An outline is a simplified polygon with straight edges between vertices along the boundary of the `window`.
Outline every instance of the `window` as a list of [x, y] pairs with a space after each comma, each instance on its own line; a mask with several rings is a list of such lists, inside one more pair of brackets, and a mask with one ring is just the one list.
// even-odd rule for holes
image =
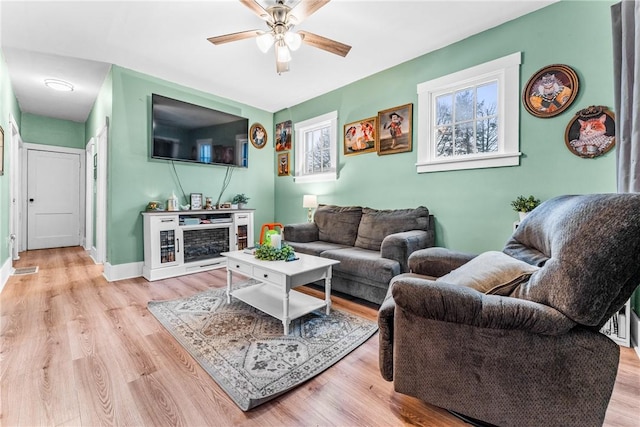
[[457, 170], [519, 165], [519, 78], [520, 52], [439, 78], [419, 84], [417, 88], [419, 109], [418, 124], [418, 156], [417, 169], [418, 173], [451, 170]]
[[337, 180], [337, 110], [317, 117], [300, 122], [295, 124], [295, 151], [296, 155], [295, 170], [295, 182], [299, 183], [329, 181]]

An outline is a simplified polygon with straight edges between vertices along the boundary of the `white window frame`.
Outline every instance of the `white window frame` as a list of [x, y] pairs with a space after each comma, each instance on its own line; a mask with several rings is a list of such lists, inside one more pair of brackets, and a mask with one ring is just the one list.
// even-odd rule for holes
[[[295, 171], [294, 182], [299, 183], [322, 182], [337, 180], [337, 167], [338, 163], [337, 152], [338, 133], [337, 124], [338, 115], [337, 110], [294, 124], [295, 137]], [[306, 173], [305, 160], [306, 162], [305, 143], [305, 133], [330, 125], [330, 150], [331, 168], [325, 172], [312, 174]]]
[[[501, 58], [422, 83], [417, 85], [418, 101], [418, 143], [416, 168], [418, 173], [510, 166], [519, 165], [519, 122], [520, 88], [519, 75], [521, 60], [521, 52], [517, 52]], [[436, 158], [433, 122], [435, 118], [434, 107], [435, 97], [445, 92], [450, 92], [494, 80], [498, 82], [498, 152], [478, 153]]]

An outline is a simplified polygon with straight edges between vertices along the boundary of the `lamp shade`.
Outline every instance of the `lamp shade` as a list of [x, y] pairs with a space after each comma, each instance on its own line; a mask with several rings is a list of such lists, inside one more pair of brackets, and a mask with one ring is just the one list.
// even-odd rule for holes
[[317, 196], [315, 195], [304, 195], [303, 198], [303, 208], [316, 208], [318, 205]]

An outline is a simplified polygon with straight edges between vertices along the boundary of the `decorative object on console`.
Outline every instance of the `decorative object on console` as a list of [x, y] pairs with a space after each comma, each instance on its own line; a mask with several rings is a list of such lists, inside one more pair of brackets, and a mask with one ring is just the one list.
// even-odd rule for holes
[[258, 123], [254, 123], [251, 127], [249, 133], [249, 138], [253, 146], [259, 149], [261, 149], [266, 145], [268, 137], [265, 127]]
[[154, 211], [159, 210], [159, 203], [156, 201], [149, 201], [146, 207], [147, 212], [148, 211]]
[[[242, 410], [246, 411], [279, 396], [316, 376], [336, 363], [370, 338], [378, 329], [376, 322], [332, 308], [330, 316], [317, 311], [292, 320], [289, 335], [282, 337], [282, 323], [277, 319], [235, 298], [230, 304], [226, 304], [226, 289], [211, 289], [192, 296], [169, 301], [150, 301], [147, 308], [166, 329], [192, 356]], [[256, 280], [234, 285], [235, 289], [256, 284]]]
[[171, 196], [167, 201], [167, 211], [177, 211], [178, 209], [178, 200], [174, 192]]
[[303, 205], [302, 203], [303, 208], [308, 208], [308, 214], [307, 219], [310, 224], [313, 220], [313, 217], [312, 210], [318, 207], [317, 195], [304, 195], [303, 198]]
[[212, 202], [212, 198], [210, 197], [206, 197], [205, 200], [205, 205], [204, 209], [207, 210], [212, 210], [213, 208]]
[[243, 209], [250, 199], [251, 198], [247, 197], [244, 193], [239, 193], [234, 196], [231, 203], [233, 204], [237, 204], [239, 209]]
[[379, 112], [377, 117], [378, 127], [377, 131], [378, 139], [377, 149], [378, 155], [392, 154], [412, 151], [412, 104], [405, 105], [396, 107]]
[[522, 94], [522, 101], [528, 112], [537, 117], [544, 118], [548, 118], [558, 115], [568, 108], [574, 100], [578, 92], [579, 84], [577, 75], [571, 67], [561, 64], [553, 64], [545, 67], [537, 71], [529, 80]]
[[514, 210], [519, 213], [520, 221], [524, 219], [528, 213], [534, 209], [541, 203], [540, 200], [531, 195], [527, 197], [520, 195], [515, 200], [511, 201], [511, 205]]
[[575, 155], [585, 158], [592, 158], [600, 156], [612, 149], [615, 144], [615, 122], [613, 113], [604, 106], [591, 106], [577, 112], [567, 126], [565, 134], [565, 143], [568, 149]]
[[202, 208], [202, 193], [191, 193], [190, 196], [190, 202], [191, 210], [201, 210]]
[[377, 123], [377, 117], [370, 117], [372, 118], [365, 119], [350, 123], [344, 125], [343, 142], [344, 155], [352, 155], [373, 152], [377, 151], [378, 142]]

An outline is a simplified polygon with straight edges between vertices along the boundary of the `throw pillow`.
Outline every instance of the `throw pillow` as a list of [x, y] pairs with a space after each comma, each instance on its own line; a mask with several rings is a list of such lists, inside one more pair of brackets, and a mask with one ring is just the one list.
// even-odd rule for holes
[[460, 267], [443, 276], [438, 278], [435, 282], [443, 282], [456, 285], [466, 286], [477, 290], [486, 294], [493, 294], [505, 296], [509, 295], [519, 284], [527, 281], [531, 275], [539, 269], [539, 267], [534, 266], [497, 251], [490, 251], [481, 254], [471, 260]]
[[357, 238], [355, 242], [355, 246], [365, 249], [379, 251], [384, 238], [391, 234], [414, 230], [427, 230], [429, 222], [429, 211], [425, 206], [421, 206], [414, 209], [380, 210], [367, 208], [363, 208], [363, 213], [357, 233]]
[[355, 241], [362, 214], [362, 208], [358, 206], [343, 207], [332, 205], [319, 205], [315, 213], [314, 221], [318, 228], [319, 234], [319, 240], [332, 243], [353, 246]]

